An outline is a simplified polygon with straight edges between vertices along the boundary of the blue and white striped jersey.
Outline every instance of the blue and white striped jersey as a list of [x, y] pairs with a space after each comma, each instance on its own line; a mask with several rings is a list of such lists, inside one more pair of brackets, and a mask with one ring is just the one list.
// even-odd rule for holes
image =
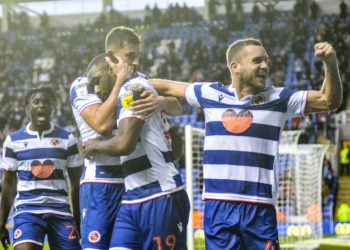
[[[94, 93], [93, 86], [89, 84], [86, 77], [78, 77], [72, 84], [70, 90], [70, 99], [72, 110], [80, 132], [81, 136], [83, 142], [89, 139], [100, 137], [101, 135], [88, 125], [84, 120], [80, 114], [87, 107], [97, 104], [102, 104], [102, 100]], [[81, 184], [90, 182], [97, 183], [115, 183], [120, 184], [124, 183], [122, 173], [120, 160], [120, 156], [111, 156], [97, 152], [96, 152], [91, 159], [84, 159], [84, 168], [81, 180]]]
[[67, 169], [81, 166], [83, 162], [81, 157], [78, 151], [77, 142], [74, 136], [65, 130], [51, 123], [50, 129], [43, 132], [40, 139], [38, 132], [30, 130], [30, 124], [23, 128], [8, 135], [4, 143], [3, 150], [3, 157], [2, 166], [5, 170], [16, 171], [18, 180], [17, 187], [17, 194], [15, 204], [15, 214], [26, 212], [41, 214], [39, 213], [54, 213], [62, 215], [71, 215], [68, 196]]
[[193, 106], [204, 108], [206, 127], [203, 158], [204, 170], [204, 182], [203, 199], [209, 199], [254, 202], [271, 204], [276, 199], [278, 184], [278, 149], [281, 132], [288, 117], [297, 116], [303, 116], [307, 95], [307, 91], [294, 91], [289, 89], [269, 87], [265, 91], [253, 96], [247, 96], [239, 100], [232, 85], [226, 86], [221, 83], [196, 83], [188, 86], [185, 93], [188, 102]]
[[[170, 143], [166, 138], [165, 132], [168, 127], [167, 121], [160, 112], [146, 120], [139, 135], [139, 140], [135, 149], [132, 153], [127, 156], [121, 156], [123, 173], [125, 182], [126, 194], [124, 195], [122, 203], [129, 204], [142, 202], [175, 192], [183, 189], [183, 183], [180, 175], [173, 162]], [[122, 119], [136, 117], [131, 110], [122, 106], [122, 100], [131, 93], [127, 90], [131, 85], [140, 84], [146, 89], [156, 93], [155, 89], [151, 86], [147, 80], [139, 77], [137, 77], [125, 83], [119, 95], [118, 115], [118, 125]], [[136, 118], [142, 119], [140, 116]]]

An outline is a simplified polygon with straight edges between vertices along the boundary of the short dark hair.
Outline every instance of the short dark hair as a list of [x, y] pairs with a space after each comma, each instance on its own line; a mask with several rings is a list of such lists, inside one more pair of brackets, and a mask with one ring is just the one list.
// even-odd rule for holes
[[100, 53], [102, 54], [97, 55], [89, 64], [87, 68], [86, 73], [88, 80], [89, 83], [93, 85], [99, 85], [99, 84], [101, 80], [105, 80], [109, 81], [111, 80], [115, 81], [115, 77], [111, 71], [110, 73], [110, 67], [108, 63], [106, 62], [105, 57], [109, 57], [114, 63], [118, 63], [117, 58], [107, 53]]
[[38, 93], [42, 93], [46, 96], [50, 98], [54, 104], [56, 102], [56, 98], [57, 98], [56, 94], [52, 87], [48, 86], [40, 86], [36, 88], [29, 89], [25, 96], [25, 105], [27, 106], [30, 102], [31, 97], [36, 94]]
[[124, 42], [127, 42], [131, 44], [140, 44], [141, 42], [141, 37], [132, 29], [128, 27], [122, 26], [118, 26], [110, 30], [106, 37], [105, 42], [105, 50], [106, 52], [111, 50], [116, 51], [117, 51], [122, 48], [123, 48]]
[[236, 41], [231, 44], [227, 50], [226, 54], [226, 58], [228, 67], [230, 67], [231, 64], [233, 59], [236, 61], [243, 47], [250, 45], [263, 46], [260, 40], [253, 38], [247, 38], [245, 39], [241, 39]]

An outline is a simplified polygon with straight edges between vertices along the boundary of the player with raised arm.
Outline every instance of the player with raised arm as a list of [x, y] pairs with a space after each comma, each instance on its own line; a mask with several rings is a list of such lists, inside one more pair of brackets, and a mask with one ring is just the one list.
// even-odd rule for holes
[[[118, 134], [108, 140], [89, 140], [83, 145], [85, 154], [93, 156], [97, 151], [113, 155], [126, 155], [121, 157], [126, 190], [113, 232], [110, 249], [186, 249], [186, 229], [188, 221], [189, 205], [187, 194], [183, 189], [183, 185], [180, 174], [174, 166], [171, 151], [171, 147], [164, 133], [167, 122], [162, 116], [162, 110], [147, 119], [141, 116], [135, 116], [129, 106], [130, 99], [135, 97], [136, 89], [145, 89], [156, 94], [156, 92], [146, 79], [138, 77], [130, 80], [124, 84], [119, 95], [118, 116]], [[183, 111], [176, 98], [158, 97], [165, 102], [161, 106], [164, 111], [171, 115], [177, 115]]]
[[[8, 135], [4, 143], [2, 167], [5, 171], [0, 210], [0, 237], [5, 250], [9, 243], [8, 231], [5, 227], [13, 201], [17, 192], [14, 205], [15, 209], [13, 236], [15, 249], [19, 250], [30, 249], [42, 249], [46, 234], [51, 249], [81, 249], [76, 223], [78, 224], [80, 219], [79, 208], [79, 179], [83, 161], [78, 152], [77, 142], [72, 134], [50, 122], [50, 117], [55, 104], [55, 95], [52, 89], [48, 87], [39, 87], [28, 92], [25, 99], [30, 122], [27, 126]], [[66, 178], [65, 177], [67, 172], [71, 183], [70, 194], [73, 211], [73, 216], [70, 208], [69, 191]]]
[[[203, 159], [204, 165], [204, 188], [205, 210], [204, 225], [206, 249], [279, 249], [276, 216], [274, 205], [278, 186], [278, 148], [281, 132], [287, 119], [294, 116], [302, 116], [308, 113], [333, 110], [341, 105], [342, 88], [335, 51], [329, 43], [325, 42], [315, 44], [315, 56], [323, 62], [325, 69], [325, 75], [323, 84], [320, 91], [297, 91], [285, 88], [276, 88], [266, 84], [269, 72], [268, 55], [266, 51], [259, 40], [250, 38], [236, 41], [227, 49], [227, 62], [231, 75], [232, 81], [231, 85], [225, 85], [221, 83], [197, 83], [191, 84], [158, 79], [150, 80], [153, 85], [161, 94], [179, 97], [186, 97], [188, 102], [194, 106], [203, 108], [205, 113], [206, 127]], [[131, 104], [136, 113], [144, 100], [137, 100]]]

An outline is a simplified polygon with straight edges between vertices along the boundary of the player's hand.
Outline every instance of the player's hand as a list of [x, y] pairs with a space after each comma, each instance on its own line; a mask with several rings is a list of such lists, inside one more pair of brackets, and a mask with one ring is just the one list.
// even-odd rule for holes
[[3, 246], [5, 250], [8, 249], [8, 248], [10, 244], [10, 240], [8, 231], [5, 227], [1, 227], [0, 230], [0, 239]]
[[141, 116], [145, 119], [146, 119], [152, 116], [161, 110], [163, 105], [164, 97], [160, 96], [157, 95], [150, 91], [143, 91], [140, 96], [141, 98], [130, 103], [130, 107], [134, 112], [135, 115]]
[[114, 63], [109, 57], [105, 57], [106, 62], [108, 63], [113, 73], [117, 78], [116, 84], [123, 84], [127, 79], [131, 77], [135, 70], [132, 66], [130, 66], [119, 57], [118, 57], [114, 55], [110, 55], [115, 57], [118, 59], [118, 63]]
[[319, 43], [315, 44], [314, 49], [315, 47], [315, 55], [318, 59], [327, 64], [336, 62], [336, 53], [334, 49], [330, 44], [326, 42], [321, 42], [323, 43]]
[[85, 142], [84, 142], [82, 147], [83, 149], [84, 157], [90, 159], [95, 150], [99, 147], [98, 146], [100, 140], [96, 139], [90, 139]]

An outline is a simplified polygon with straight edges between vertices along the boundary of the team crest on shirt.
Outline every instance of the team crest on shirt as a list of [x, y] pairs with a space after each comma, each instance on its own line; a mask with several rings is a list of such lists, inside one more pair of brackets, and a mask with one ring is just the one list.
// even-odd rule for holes
[[228, 109], [222, 113], [222, 123], [224, 128], [228, 131], [232, 133], [237, 134], [245, 132], [251, 125], [253, 121], [253, 115], [251, 111], [247, 110], [241, 110], [238, 114], [235, 110], [231, 109]]
[[52, 146], [57, 146], [61, 144], [59, 143], [61, 143], [59, 139], [55, 138], [51, 139], [51, 142]]
[[22, 233], [21, 229], [16, 229], [14, 232], [14, 239], [19, 239], [17, 238], [21, 237]]
[[88, 236], [89, 242], [94, 243], [96, 243], [100, 241], [101, 235], [98, 231], [91, 231]]

